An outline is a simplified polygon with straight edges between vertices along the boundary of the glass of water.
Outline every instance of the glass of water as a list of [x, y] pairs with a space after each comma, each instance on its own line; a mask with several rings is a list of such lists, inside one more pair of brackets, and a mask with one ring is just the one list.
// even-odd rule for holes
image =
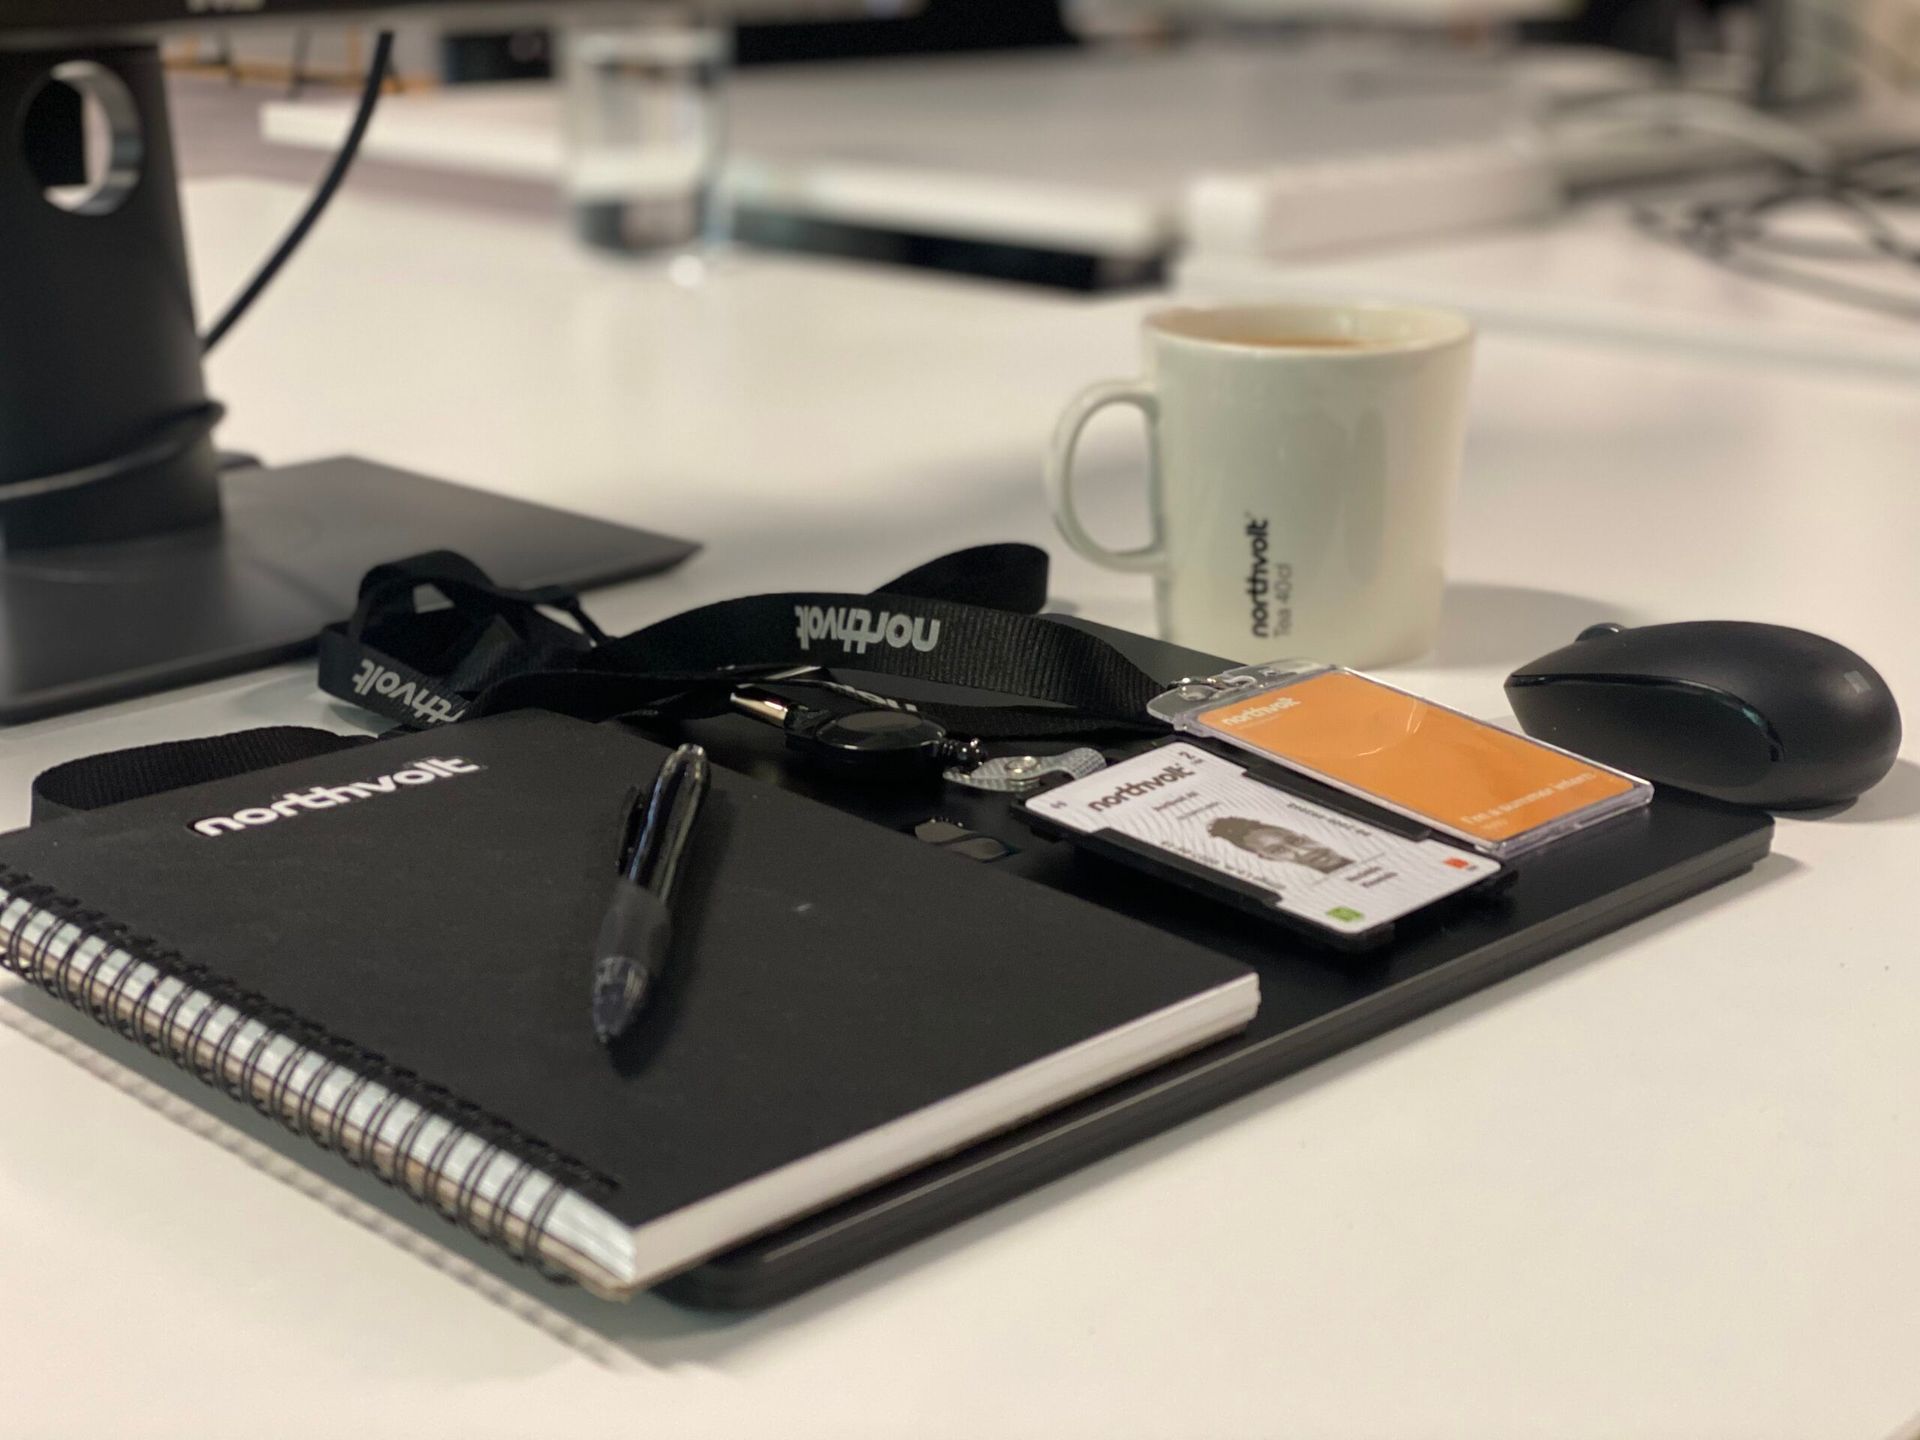
[[728, 224], [719, 186], [725, 147], [725, 85], [731, 58], [730, 35], [723, 27], [661, 18], [622, 26], [574, 30], [563, 41], [562, 71], [567, 148], [565, 185], [577, 232], [590, 247], [630, 254], [704, 254], [724, 241]]

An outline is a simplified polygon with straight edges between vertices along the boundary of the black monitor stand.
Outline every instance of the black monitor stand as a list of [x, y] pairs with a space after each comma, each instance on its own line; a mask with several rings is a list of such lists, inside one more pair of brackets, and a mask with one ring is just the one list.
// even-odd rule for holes
[[[187, 266], [161, 65], [153, 46], [49, 52], [0, 50], [0, 723], [12, 723], [296, 658], [310, 649], [320, 628], [350, 612], [360, 577], [376, 563], [440, 547], [466, 552], [507, 585], [599, 585], [663, 570], [687, 558], [691, 544], [342, 457], [286, 469], [222, 468], [211, 435], [220, 411], [206, 391]], [[89, 180], [83, 179], [78, 95], [100, 119]]]

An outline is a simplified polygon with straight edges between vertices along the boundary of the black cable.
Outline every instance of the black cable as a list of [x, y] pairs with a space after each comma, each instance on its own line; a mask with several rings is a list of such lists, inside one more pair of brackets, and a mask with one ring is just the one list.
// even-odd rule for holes
[[81, 489], [117, 480], [167, 464], [207, 437], [225, 415], [224, 407], [212, 400], [165, 418], [146, 439], [124, 452], [99, 462], [56, 474], [41, 476], [0, 487], [0, 507], [40, 499], [49, 495]]
[[1653, 237], [1680, 245], [1692, 253], [1731, 272], [1765, 283], [1907, 322], [1920, 322], [1920, 296], [1906, 296], [1883, 287], [1858, 285], [1717, 247], [1698, 238], [1668, 228], [1662, 220], [1647, 224], [1647, 217], [1641, 216], [1643, 228]]
[[261, 296], [325, 212], [354, 163], [381, 96], [391, 59], [394, 33], [385, 30], [378, 35], [356, 113], [347, 136], [304, 212], [251, 280], [207, 331], [202, 341], [203, 353], [212, 351]]
[[[1888, 213], [1892, 208], [1920, 204], [1920, 149], [1902, 147], [1864, 156], [1830, 175], [1795, 178], [1762, 193], [1739, 200], [1698, 202], [1668, 213], [1645, 203], [1633, 208], [1633, 219], [1643, 233], [1682, 247], [1712, 263], [1754, 279], [1911, 322], [1920, 320], [1920, 293], [1861, 283], [1785, 262], [1853, 263], [1878, 262], [1910, 274], [1920, 269], [1920, 245], [1908, 240]], [[1822, 205], [1850, 223], [1852, 240], [1818, 240], [1781, 234], [1769, 227], [1784, 211]]]

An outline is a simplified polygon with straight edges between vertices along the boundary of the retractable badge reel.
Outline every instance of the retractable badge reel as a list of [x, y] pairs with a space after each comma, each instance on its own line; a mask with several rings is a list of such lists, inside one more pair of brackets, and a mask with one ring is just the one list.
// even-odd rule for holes
[[886, 782], [925, 779], [955, 768], [970, 769], [986, 760], [986, 751], [978, 740], [963, 740], [951, 735], [944, 726], [918, 712], [877, 706], [841, 713], [797, 703], [756, 686], [737, 689], [730, 698], [735, 710], [783, 729], [789, 749], [817, 764], [853, 778]]
[[730, 700], [737, 711], [784, 730], [790, 750], [848, 777], [884, 782], [922, 780], [938, 776], [951, 783], [986, 792], [1025, 794], [1062, 779], [1081, 778], [1106, 766], [1100, 751], [1081, 748], [1051, 756], [1014, 755], [990, 758], [980, 740], [955, 738], [945, 727], [920, 712], [878, 706], [839, 713], [793, 701], [754, 685], [735, 690]]

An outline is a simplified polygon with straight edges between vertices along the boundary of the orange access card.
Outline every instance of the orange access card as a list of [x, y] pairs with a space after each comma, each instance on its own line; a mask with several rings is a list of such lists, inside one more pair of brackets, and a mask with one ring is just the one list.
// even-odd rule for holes
[[1484, 723], [1349, 671], [1332, 670], [1192, 714], [1190, 721], [1241, 747], [1489, 848], [1500, 849], [1528, 833], [1646, 787], [1631, 777]]

